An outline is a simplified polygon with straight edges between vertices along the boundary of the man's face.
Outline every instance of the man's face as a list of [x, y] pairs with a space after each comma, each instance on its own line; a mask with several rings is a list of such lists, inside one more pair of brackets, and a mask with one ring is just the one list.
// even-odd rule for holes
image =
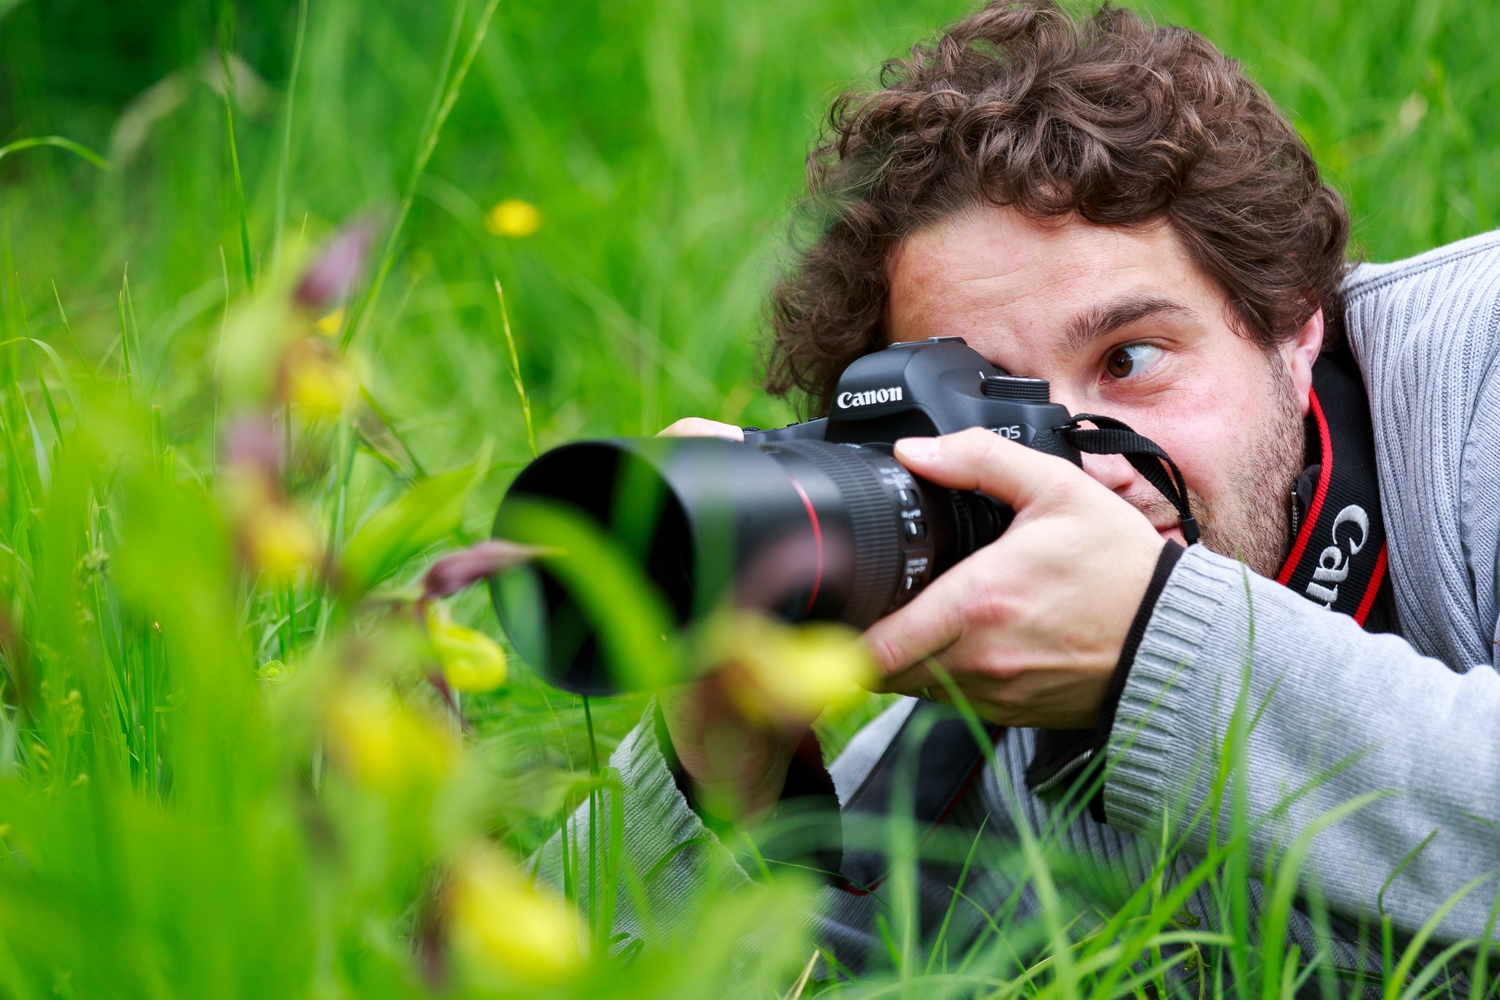
[[[1321, 315], [1284, 347], [1270, 354], [1233, 330], [1225, 296], [1188, 258], [1167, 225], [1131, 230], [1091, 225], [1075, 218], [1048, 224], [1033, 222], [1011, 209], [977, 208], [907, 237], [890, 263], [889, 328], [892, 342], [958, 335], [995, 365], [1015, 374], [1049, 380], [1053, 399], [1075, 413], [1090, 412], [1116, 417], [1166, 449], [1183, 471], [1207, 547], [1224, 555], [1241, 556], [1256, 573], [1275, 575], [1288, 547], [1289, 485], [1302, 466], [1310, 368], [1321, 342]], [[1121, 456], [1083, 456], [1085, 471], [1140, 509], [1164, 537], [1183, 541], [1175, 509]]]

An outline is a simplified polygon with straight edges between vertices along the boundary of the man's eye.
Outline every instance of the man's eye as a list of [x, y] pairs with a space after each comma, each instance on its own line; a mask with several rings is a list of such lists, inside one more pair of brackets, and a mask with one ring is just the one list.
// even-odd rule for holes
[[1146, 343], [1138, 343], [1121, 346], [1107, 356], [1105, 367], [1110, 377], [1114, 379], [1123, 379], [1142, 374], [1159, 359], [1163, 352], [1161, 348]]

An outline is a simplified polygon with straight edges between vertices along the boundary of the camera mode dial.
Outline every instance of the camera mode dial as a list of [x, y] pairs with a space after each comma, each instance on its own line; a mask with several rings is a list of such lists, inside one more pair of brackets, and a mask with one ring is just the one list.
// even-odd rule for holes
[[989, 399], [1045, 403], [1050, 402], [1050, 385], [1047, 380], [1006, 375], [984, 377], [981, 386], [982, 394]]

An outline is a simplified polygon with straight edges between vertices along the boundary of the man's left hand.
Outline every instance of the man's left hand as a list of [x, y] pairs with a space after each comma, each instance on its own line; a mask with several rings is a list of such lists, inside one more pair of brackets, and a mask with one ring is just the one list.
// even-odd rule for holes
[[1078, 729], [1094, 727], [1130, 626], [1147, 589], [1165, 541], [1142, 513], [1077, 467], [977, 428], [944, 437], [903, 439], [895, 445], [895, 456], [915, 474], [949, 488], [979, 491], [1015, 509], [1015, 520], [999, 539], [955, 565], [906, 606], [874, 624], [865, 634], [883, 672], [883, 690], [912, 694], [926, 690], [935, 699], [949, 697], [929, 662], [935, 660], [982, 717], [1007, 725]]

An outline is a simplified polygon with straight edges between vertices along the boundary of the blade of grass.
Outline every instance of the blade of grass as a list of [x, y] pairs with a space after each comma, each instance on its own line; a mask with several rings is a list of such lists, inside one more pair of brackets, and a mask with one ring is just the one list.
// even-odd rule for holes
[[[36, 346], [39, 342], [31, 336], [30, 327], [23, 300], [18, 291], [17, 296], [17, 304], [22, 326], [22, 332], [29, 348], [28, 353], [46, 409], [56, 437], [56, 442], [60, 447], [63, 437], [60, 422], [51, 393], [35, 356]], [[48, 353], [56, 357], [48, 348]]]
[[1500, 915], [1500, 893], [1497, 893], [1490, 907], [1485, 926], [1477, 953], [1471, 978], [1470, 1000], [1480, 1000], [1487, 995], [1490, 953], [1495, 949], [1495, 930], [1497, 919]]
[[[1054, 985], [1064, 997], [1076, 995], [1077, 983], [1065, 923], [1062, 918], [1061, 900], [1044, 853], [1021, 808], [1016, 793], [1006, 795], [1023, 852], [1046, 926], [1057, 968]], [[936, 660], [928, 659], [927, 664], [946, 691], [963, 718], [978, 746], [986, 749], [986, 758], [993, 773], [1004, 781], [995, 746], [984, 729], [972, 706], [945, 669]]]
[[406, 457], [411, 463], [415, 478], [419, 480], [427, 478], [429, 474], [424, 466], [397, 427], [396, 422], [378, 402], [365, 384], [361, 384], [359, 390], [360, 397], [401, 447]]
[[443, 95], [428, 123], [401, 202], [379, 262], [374, 279], [361, 304], [357, 317], [346, 325], [340, 345], [343, 350], [362, 339], [373, 314], [373, 310], [394, 261], [396, 247], [416, 194], [418, 184], [436, 147], [444, 125], [458, 97], [465, 78], [481, 45], [498, 4], [498, 0], [488, 0], [481, 14], [467, 50], [451, 80], [444, 86], [460, 32], [466, 5], [465, 0], [458, 0], [453, 23], [434, 95], [435, 103], [439, 94]]
[[1269, 905], [1263, 912], [1260, 938], [1262, 974], [1262, 996], [1283, 995], [1279, 987], [1295, 975], [1297, 960], [1295, 954], [1284, 964], [1282, 960], [1291, 913], [1295, 902], [1303, 865], [1312, 849], [1312, 843], [1320, 833], [1368, 805], [1388, 797], [1389, 793], [1378, 791], [1360, 796], [1324, 813], [1303, 829], [1279, 863]]
[[216, 479], [218, 471], [218, 423], [221, 395], [219, 382], [220, 366], [230, 307], [230, 291], [227, 264], [227, 257], [222, 242], [219, 246], [219, 252], [224, 290], [224, 308], [221, 319], [221, 325], [215, 351], [212, 378], [213, 403], [210, 430], [210, 472]]
[[589, 856], [588, 860], [589, 916], [591, 928], [591, 946], [594, 954], [604, 954], [610, 930], [602, 919], [601, 891], [598, 880], [599, 856], [599, 791], [597, 786], [600, 770], [596, 739], [589, 696], [584, 695], [581, 699], [587, 733], [590, 759], [590, 773], [593, 780], [589, 792]]
[[986, 816], [975, 833], [961, 870], [953, 888], [948, 907], [937, 933], [934, 938], [933, 947], [923, 974], [931, 974], [940, 946], [944, 945], [947, 931], [971, 866], [983, 837], [989, 817]]
[[222, 98], [224, 107], [228, 148], [230, 156], [247, 289], [253, 293], [255, 286], [253, 260], [251, 254], [247, 211], [237, 147], [235, 124], [235, 83], [230, 59], [233, 25], [233, 6], [230, 0], [220, 0], [219, 9], [218, 52], [222, 75]]
[[299, 78], [306, 32], [308, 0], [299, 0], [297, 21], [291, 65], [288, 78], [284, 116], [284, 125], [278, 173], [276, 211], [273, 240], [273, 267], [279, 267], [282, 255], [293, 126], [294, 101]]
[[128, 263], [123, 272], [122, 281], [123, 292], [130, 330], [134, 337], [134, 355], [138, 370], [142, 365], [142, 342], [139, 324], [134, 310], [132, 289], [129, 283]]
[[44, 147], [56, 147], [74, 153], [99, 168], [108, 171], [113, 169], [108, 161], [83, 145], [61, 136], [51, 135], [20, 139], [0, 147], [0, 160], [10, 154], [31, 148]]
[[499, 278], [494, 278], [494, 285], [501, 312], [503, 330], [507, 345], [513, 383], [520, 400], [530, 453], [534, 459], [538, 452], [533, 426], [531, 405], [520, 370], [518, 354], [509, 319], [503, 290]]
[[125, 302], [125, 294], [123, 288], [117, 297], [118, 319], [120, 330], [120, 341], [122, 356], [123, 376], [127, 387], [127, 391], [133, 394], [133, 380]]
[[[37, 339], [31, 339], [30, 343], [36, 348], [46, 354], [51, 361], [62, 385], [75, 415], [80, 411], [80, 399], [65, 366], [55, 350], [44, 341]], [[38, 366], [38, 379], [42, 377]], [[45, 382], [42, 389], [46, 391]], [[49, 396], [49, 410], [51, 409]], [[54, 413], [54, 424], [56, 418]]]
[[34, 420], [29, 406], [26, 402], [23, 394], [17, 394], [25, 415], [30, 433], [36, 470], [41, 487], [41, 491], [44, 495], [51, 491], [51, 469], [42, 437]]
[[92, 379], [94, 372], [81, 352], [63, 306], [55, 281], [51, 282], [58, 308], [60, 318], [70, 343], [84, 368]]
[[[1426, 943], [1432, 938], [1447, 915], [1475, 889], [1496, 876], [1496, 870], [1491, 870], [1477, 876], [1447, 898], [1428, 918], [1407, 943], [1399, 962], [1386, 979], [1384, 993], [1385, 1000], [1412, 1000], [1420, 994], [1423, 985], [1441, 970], [1441, 961], [1430, 962], [1407, 987], [1407, 983]], [[1461, 942], [1466, 945], [1473, 942]]]

